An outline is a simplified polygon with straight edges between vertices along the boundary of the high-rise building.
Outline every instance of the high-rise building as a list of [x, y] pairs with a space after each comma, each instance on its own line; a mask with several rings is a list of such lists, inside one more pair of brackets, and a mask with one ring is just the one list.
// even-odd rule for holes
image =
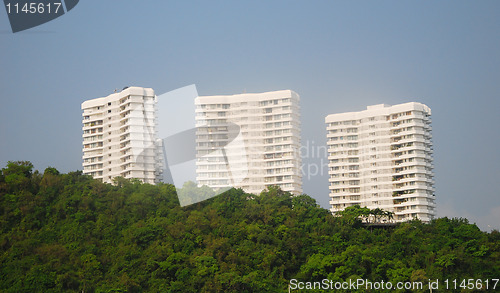
[[162, 179], [162, 165], [163, 157], [160, 144], [156, 136], [156, 106], [157, 99], [152, 88], [128, 87], [119, 92], [114, 93], [108, 96], [85, 101], [81, 106], [83, 113], [83, 173], [90, 175], [104, 182], [111, 183], [113, 178], [119, 176], [126, 178], [135, 178], [147, 183], [155, 183]]
[[431, 221], [435, 214], [432, 131], [431, 126], [431, 109], [424, 104], [413, 102], [391, 106], [382, 104], [367, 107], [364, 111], [328, 115], [325, 120], [327, 127], [327, 134], [330, 200], [331, 210], [334, 214], [350, 206], [359, 205], [372, 209], [377, 208], [393, 212], [395, 221], [405, 221], [417, 218], [425, 222]]
[[199, 186], [205, 185], [215, 189], [229, 187], [241, 188], [247, 192], [257, 194], [268, 186], [277, 185], [283, 190], [298, 194], [302, 193], [301, 159], [299, 154], [300, 142], [300, 118], [299, 95], [289, 90], [261, 93], [248, 93], [225, 96], [201, 96], [196, 98], [196, 144], [197, 157], [196, 167], [197, 181]]

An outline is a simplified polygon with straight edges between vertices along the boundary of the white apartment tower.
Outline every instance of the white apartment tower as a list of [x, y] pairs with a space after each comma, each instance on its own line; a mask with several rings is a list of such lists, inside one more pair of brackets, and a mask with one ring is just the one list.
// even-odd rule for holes
[[248, 93], [225, 96], [201, 96], [196, 98], [196, 146], [197, 156], [196, 169], [198, 186], [206, 185], [215, 189], [230, 187], [241, 188], [247, 192], [258, 194], [267, 187], [273, 185], [279, 186], [283, 190], [298, 194], [302, 193], [301, 159], [299, 154], [300, 142], [300, 120], [299, 95], [289, 90], [261, 93]]
[[162, 179], [163, 157], [156, 133], [156, 106], [157, 98], [152, 88], [128, 87], [119, 92], [100, 98], [89, 100], [82, 103], [81, 107], [83, 111], [83, 173], [90, 175], [104, 182], [111, 183], [113, 178], [119, 176], [126, 178], [135, 178], [147, 183], [156, 183]]
[[328, 115], [325, 120], [327, 127], [327, 134], [330, 200], [331, 210], [334, 214], [349, 206], [358, 205], [372, 209], [377, 208], [393, 212], [395, 221], [405, 221], [417, 218], [425, 222], [431, 221], [435, 214], [432, 131], [431, 126], [431, 109], [424, 104], [412, 102], [393, 106], [381, 105], [368, 106], [364, 111]]

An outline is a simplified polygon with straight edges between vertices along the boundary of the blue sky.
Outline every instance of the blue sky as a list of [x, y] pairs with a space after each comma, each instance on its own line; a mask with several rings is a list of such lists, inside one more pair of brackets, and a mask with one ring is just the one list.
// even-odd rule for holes
[[[31, 160], [40, 171], [50, 165], [64, 172], [81, 169], [81, 101], [107, 95], [117, 88], [132, 85], [151, 87], [159, 94], [195, 83], [200, 95], [230, 94], [292, 89], [301, 96], [303, 142], [318, 145], [326, 144], [324, 118], [329, 113], [364, 110], [367, 105], [383, 103], [392, 104], [415, 101], [427, 104], [433, 110], [433, 125], [437, 207], [439, 216], [465, 217], [485, 230], [500, 229], [500, 158], [499, 154], [500, 94], [500, 2], [496, 1], [128, 1], [109, 0], [105, 1], [82, 1], [66, 15], [28, 31], [12, 34], [5, 9], [0, 14], [0, 167], [10, 160]], [[327, 207], [328, 197], [327, 176], [314, 176], [303, 184], [305, 192], [317, 199], [323, 207]], [[311, 158], [307, 164], [321, 164], [320, 158]]]

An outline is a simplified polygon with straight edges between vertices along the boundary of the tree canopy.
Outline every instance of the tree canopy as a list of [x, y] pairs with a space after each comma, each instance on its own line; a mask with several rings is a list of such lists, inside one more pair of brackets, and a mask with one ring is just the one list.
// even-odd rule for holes
[[[30, 162], [10, 162], [0, 173], [0, 292], [285, 292], [291, 279], [318, 281], [327, 278], [336, 282], [359, 278], [375, 281], [403, 281], [437, 279], [488, 279], [500, 277], [500, 232], [485, 233], [465, 219], [439, 218], [427, 225], [415, 220], [387, 229], [369, 229], [357, 224], [359, 208], [347, 209], [343, 216], [335, 217], [317, 205], [314, 199], [306, 195], [295, 196], [273, 187], [257, 195], [248, 194], [238, 189], [232, 189], [218, 196], [184, 207], [180, 207], [175, 187], [168, 184], [150, 185], [117, 177], [114, 185], [102, 183], [78, 171], [63, 174], [50, 167], [42, 174], [34, 170]], [[201, 195], [206, 195], [206, 190], [201, 190]], [[186, 185], [190, 190], [197, 187]]]

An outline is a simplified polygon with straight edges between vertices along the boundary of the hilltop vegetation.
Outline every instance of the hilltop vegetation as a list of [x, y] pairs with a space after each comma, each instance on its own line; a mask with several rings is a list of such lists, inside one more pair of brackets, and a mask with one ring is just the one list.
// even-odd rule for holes
[[174, 186], [165, 184], [155, 186], [118, 178], [115, 185], [104, 184], [78, 172], [60, 174], [55, 168], [47, 168], [42, 174], [34, 170], [30, 162], [9, 162], [0, 175], [0, 292], [280, 292], [286, 292], [291, 278], [306, 281], [320, 281], [325, 278], [335, 281], [363, 278], [374, 281], [426, 281], [430, 279], [488, 279], [500, 277], [500, 232], [485, 233], [463, 219], [440, 218], [427, 225], [415, 221], [384, 229], [363, 227], [360, 222], [348, 217], [334, 217], [326, 210], [318, 207], [314, 199], [306, 195], [294, 196], [273, 187], [257, 196], [235, 189], [203, 202], [180, 208]]

